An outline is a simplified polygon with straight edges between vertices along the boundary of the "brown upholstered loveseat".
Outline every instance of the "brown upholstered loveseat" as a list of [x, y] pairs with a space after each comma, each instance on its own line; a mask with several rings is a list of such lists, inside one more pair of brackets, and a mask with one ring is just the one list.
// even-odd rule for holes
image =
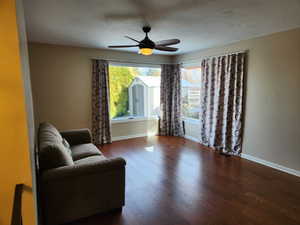
[[38, 139], [39, 179], [40, 195], [42, 218], [45, 225], [55, 225], [69, 222], [84, 217], [114, 209], [120, 208], [124, 205], [125, 191], [125, 160], [121, 158], [115, 158], [109, 159], [105, 158], [96, 146], [91, 143], [91, 136], [88, 129], [73, 130], [62, 132], [58, 132], [54, 126], [48, 123], [42, 123], [39, 128]]

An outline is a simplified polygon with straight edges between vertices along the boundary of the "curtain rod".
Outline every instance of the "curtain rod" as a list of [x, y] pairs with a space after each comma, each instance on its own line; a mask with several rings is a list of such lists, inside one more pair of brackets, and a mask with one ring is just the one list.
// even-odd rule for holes
[[231, 55], [241, 53], [245, 53], [249, 51], [248, 49], [239, 51], [232, 52], [228, 52], [220, 54], [210, 55], [199, 56], [199, 57], [184, 61], [181, 62], [181, 64], [196, 63], [201, 62], [201, 59], [205, 58], [209, 58], [221, 56]]
[[104, 58], [90, 57], [91, 59], [95, 59], [102, 60], [100, 59], [106, 60], [113, 63], [120, 63], [137, 64], [152, 65], [159, 66], [162, 64], [178, 64], [183, 65], [181, 64], [196, 63], [201, 62], [201, 59], [205, 58], [209, 58], [213, 57], [229, 55], [235, 54], [248, 52], [250, 50], [246, 49], [248, 50], [244, 50], [232, 52], [228, 52], [220, 54], [204, 56], [200, 56], [196, 58], [180, 62], [176, 62], [160, 63], [139, 62], [127, 61], [126, 60], [110, 59]]
[[123, 63], [127, 64], [125, 63], [132, 64], [151, 65], [160, 66], [162, 64], [181, 64], [179, 63], [170, 62], [166, 63], [158, 63], [142, 62], [137, 62], [122, 60], [111, 59], [103, 58], [98, 58], [94, 57], [90, 59], [95, 59], [102, 60], [100, 59], [106, 60], [112, 63]]

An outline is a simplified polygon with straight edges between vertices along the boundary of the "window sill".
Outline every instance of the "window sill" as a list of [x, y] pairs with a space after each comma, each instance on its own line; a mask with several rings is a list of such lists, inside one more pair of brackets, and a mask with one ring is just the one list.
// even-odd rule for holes
[[151, 117], [126, 117], [113, 119], [111, 120], [111, 124], [126, 123], [136, 122], [141, 121], [158, 120], [159, 119], [155, 116]]

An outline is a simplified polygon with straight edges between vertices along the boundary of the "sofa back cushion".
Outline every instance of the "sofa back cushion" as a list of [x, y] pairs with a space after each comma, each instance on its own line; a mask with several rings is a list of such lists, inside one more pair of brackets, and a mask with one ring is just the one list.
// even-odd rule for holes
[[39, 166], [41, 170], [45, 170], [58, 167], [74, 165], [74, 163], [69, 149], [64, 145], [64, 141], [62, 137], [58, 131], [54, 126], [49, 123], [41, 123], [39, 129], [38, 137], [39, 143], [38, 155], [39, 159]]

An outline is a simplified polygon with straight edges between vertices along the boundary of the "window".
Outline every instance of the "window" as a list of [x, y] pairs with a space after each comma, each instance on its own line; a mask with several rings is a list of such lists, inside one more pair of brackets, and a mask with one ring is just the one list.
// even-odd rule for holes
[[198, 121], [199, 117], [200, 107], [200, 93], [201, 71], [201, 67], [197, 66], [199, 67], [188, 67], [182, 68], [182, 84], [181, 82], [182, 88], [182, 108], [183, 116], [186, 118], [197, 119]]
[[110, 115], [111, 119], [127, 119], [137, 117], [145, 117], [147, 118], [153, 116], [158, 115], [160, 102], [160, 68], [136, 67], [121, 66], [113, 65], [109, 65], [110, 91]]

